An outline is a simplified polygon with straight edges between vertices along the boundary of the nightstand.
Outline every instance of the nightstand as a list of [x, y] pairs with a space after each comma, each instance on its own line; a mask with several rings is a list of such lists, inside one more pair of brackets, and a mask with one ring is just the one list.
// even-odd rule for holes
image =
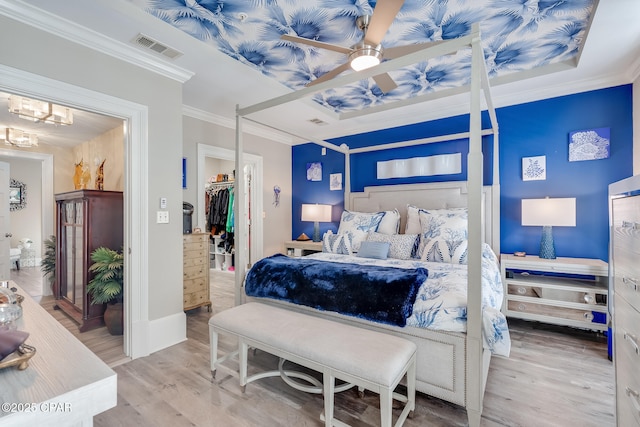
[[542, 259], [537, 256], [518, 257], [510, 254], [500, 254], [501, 270], [505, 296], [502, 308], [503, 313], [509, 317], [601, 331], [606, 331], [608, 327], [608, 264], [600, 259], [570, 258]]
[[288, 241], [284, 242], [284, 252], [286, 255], [298, 257], [308, 255], [313, 253], [322, 252], [322, 242], [314, 242], [310, 240], [308, 241]]

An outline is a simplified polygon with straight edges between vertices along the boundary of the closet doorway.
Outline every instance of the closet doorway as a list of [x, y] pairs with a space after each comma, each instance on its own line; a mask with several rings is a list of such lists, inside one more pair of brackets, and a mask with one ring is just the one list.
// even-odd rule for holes
[[[244, 153], [244, 189], [240, 190], [235, 187], [234, 198], [244, 195], [247, 208], [247, 213], [244, 219], [248, 225], [246, 232], [243, 236], [235, 235], [233, 240], [244, 239], [249, 253], [234, 253], [234, 266], [243, 263], [250, 265], [263, 257], [263, 184], [263, 157]], [[206, 212], [207, 188], [224, 191], [231, 186], [223, 181], [213, 184], [208, 182], [212, 176], [216, 178], [220, 174], [232, 179], [235, 166], [235, 151], [205, 144], [197, 144], [198, 168], [198, 187], [197, 224], [207, 224]], [[220, 237], [211, 242], [212, 262], [209, 267], [227, 271], [231, 274], [235, 269], [229, 270], [231, 257], [227, 250], [226, 241]], [[233, 218], [236, 224], [238, 219]]]

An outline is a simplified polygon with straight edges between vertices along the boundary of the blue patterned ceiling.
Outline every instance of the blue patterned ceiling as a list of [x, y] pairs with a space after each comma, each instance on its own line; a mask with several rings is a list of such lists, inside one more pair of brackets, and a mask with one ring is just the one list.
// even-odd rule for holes
[[[130, 0], [145, 11], [243, 63], [295, 90], [300, 89], [313, 80], [347, 61], [347, 55], [298, 43], [281, 40], [282, 35], [287, 34], [348, 47], [360, 41], [362, 34], [355, 22], [358, 16], [372, 14], [377, 2], [354, 0]], [[469, 34], [472, 23], [479, 22], [489, 78], [524, 72], [558, 63], [571, 63], [575, 66], [598, 0], [406, 0], [381, 43], [386, 48], [455, 38]], [[393, 71], [389, 73], [398, 86], [384, 94], [371, 78], [350, 85], [318, 93], [312, 99], [335, 112], [348, 112], [468, 84], [472, 52], [468, 49], [452, 55], [432, 59]]]

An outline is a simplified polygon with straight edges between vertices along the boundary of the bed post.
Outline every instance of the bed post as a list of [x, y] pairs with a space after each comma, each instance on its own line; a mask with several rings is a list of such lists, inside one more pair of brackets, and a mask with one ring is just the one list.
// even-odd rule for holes
[[346, 144], [343, 144], [339, 147], [345, 149], [344, 153], [345, 155], [345, 161], [344, 194], [344, 209], [353, 209], [350, 205], [351, 202], [350, 197], [351, 188], [350, 187], [350, 155], [348, 147]]
[[478, 24], [474, 24], [472, 31], [473, 36], [471, 45], [472, 49], [471, 83], [470, 98], [470, 134], [468, 164], [468, 251], [467, 328], [467, 358], [466, 362], [467, 382], [467, 390], [466, 405], [470, 427], [479, 427], [483, 401], [483, 348], [481, 334], [482, 315], [481, 302], [481, 261], [482, 227], [481, 202], [483, 182], [483, 169], [481, 107], [481, 63], [484, 59], [480, 41], [479, 28]]
[[234, 221], [235, 273], [235, 306], [242, 304], [242, 288], [246, 270], [246, 260], [247, 247], [245, 238], [247, 225], [244, 219], [246, 210], [245, 206], [244, 187], [244, 172], [242, 126], [242, 118], [238, 111], [239, 107], [236, 104], [236, 136], [235, 159], [234, 212]]

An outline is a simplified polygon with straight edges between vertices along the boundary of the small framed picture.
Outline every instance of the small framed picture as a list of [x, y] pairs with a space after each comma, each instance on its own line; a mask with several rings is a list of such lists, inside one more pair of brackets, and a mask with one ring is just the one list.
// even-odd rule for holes
[[341, 190], [342, 190], [342, 173], [337, 173], [333, 174], [330, 174], [330, 191]]
[[534, 157], [528, 157], [522, 158], [522, 177], [523, 181], [542, 180], [546, 180], [546, 156], [538, 156]]
[[610, 128], [596, 128], [594, 129], [570, 132], [569, 137], [569, 162], [604, 159], [609, 158], [610, 152]]
[[307, 180], [310, 181], [322, 181], [322, 163], [320, 162], [310, 162], [312, 163], [307, 163]]

